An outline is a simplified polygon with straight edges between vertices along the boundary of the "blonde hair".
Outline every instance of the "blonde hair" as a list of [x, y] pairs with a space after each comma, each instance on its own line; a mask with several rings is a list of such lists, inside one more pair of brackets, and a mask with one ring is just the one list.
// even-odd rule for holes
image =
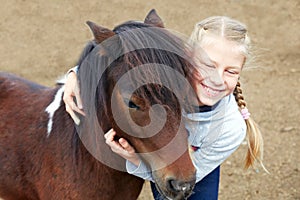
[[[235, 42], [240, 48], [241, 52], [245, 57], [244, 67], [248, 61], [250, 56], [250, 39], [247, 33], [247, 27], [242, 23], [236, 20], [223, 16], [214, 16], [206, 19], [196, 24], [190, 38], [190, 43], [196, 45], [196, 43], [201, 46], [208, 43], [213, 42], [211, 38], [206, 36], [220, 37], [226, 39], [226, 40]], [[262, 135], [258, 126], [253, 119], [249, 117], [245, 121], [247, 128], [247, 133], [248, 149], [245, 162], [245, 167], [246, 169], [254, 165], [256, 161], [260, 163], [265, 170], [266, 170], [262, 163], [263, 153], [263, 140]], [[245, 109], [246, 107], [246, 102], [242, 94], [242, 89], [239, 80], [233, 93], [240, 110]]]
[[[238, 21], [228, 17], [224, 16], [214, 16], [205, 19], [196, 24], [192, 33], [190, 37], [190, 44], [200, 44], [200, 46], [212, 42], [211, 37], [204, 37], [207, 36], [215, 36], [223, 38], [229, 41], [235, 42], [240, 48], [241, 53], [245, 56], [245, 60], [247, 63], [250, 59], [251, 47], [251, 42], [249, 36], [248, 38], [248, 33], [246, 25]], [[245, 62], [244, 66], [245, 68], [246, 64]]]

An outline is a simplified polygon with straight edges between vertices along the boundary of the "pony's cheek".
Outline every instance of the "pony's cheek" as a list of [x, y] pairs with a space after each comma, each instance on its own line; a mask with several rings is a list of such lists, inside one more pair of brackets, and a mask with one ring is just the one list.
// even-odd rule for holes
[[149, 116], [149, 111], [145, 110], [147, 111], [130, 110], [132, 111], [129, 111], [129, 116], [132, 120], [132, 122], [141, 127], [143, 127], [149, 125], [151, 122], [151, 120]]

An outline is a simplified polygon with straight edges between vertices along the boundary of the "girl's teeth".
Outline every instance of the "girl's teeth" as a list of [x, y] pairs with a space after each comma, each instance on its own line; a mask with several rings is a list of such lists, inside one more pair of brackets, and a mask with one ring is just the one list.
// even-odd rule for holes
[[205, 86], [204, 85], [205, 90], [210, 94], [213, 96], [217, 94], [219, 92], [217, 91], [212, 89]]

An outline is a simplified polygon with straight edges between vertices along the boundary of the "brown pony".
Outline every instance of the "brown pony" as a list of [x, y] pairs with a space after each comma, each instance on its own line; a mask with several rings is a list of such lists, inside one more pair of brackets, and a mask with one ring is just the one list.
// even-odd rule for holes
[[66, 113], [62, 97], [64, 86], [58, 86], [54, 89], [48, 88], [7, 73], [0, 73], [0, 197], [6, 200], [31, 199], [114, 199], [131, 200], [137, 198], [142, 188], [143, 180], [127, 173], [125, 160], [111, 152], [103, 138], [103, 133], [112, 128], [116, 130], [118, 137], [124, 137], [132, 144], [144, 162], [148, 165], [158, 189], [162, 193], [162, 198], [175, 199], [185, 199], [190, 195], [195, 183], [195, 170], [190, 158], [187, 141], [187, 132], [182, 124], [181, 112], [184, 96], [189, 95], [187, 86], [179, 77], [187, 77], [191, 66], [187, 51], [179, 37], [162, 28], [164, 24], [153, 9], [147, 16], [144, 22], [129, 21], [116, 27], [112, 30], [107, 29], [90, 22], [87, 22], [94, 35], [94, 40], [88, 43], [81, 56], [78, 63], [79, 67], [78, 78], [86, 116], [80, 118], [81, 122], [79, 126], [75, 126], [70, 116]]

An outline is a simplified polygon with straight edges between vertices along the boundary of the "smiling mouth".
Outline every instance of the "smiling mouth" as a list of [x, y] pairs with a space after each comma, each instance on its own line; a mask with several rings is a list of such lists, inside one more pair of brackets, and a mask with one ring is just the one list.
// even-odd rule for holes
[[221, 94], [226, 90], [222, 89], [215, 89], [207, 86], [203, 84], [202, 85], [201, 83], [202, 87], [207, 95], [207, 96], [211, 97], [215, 97], [220, 95]]

